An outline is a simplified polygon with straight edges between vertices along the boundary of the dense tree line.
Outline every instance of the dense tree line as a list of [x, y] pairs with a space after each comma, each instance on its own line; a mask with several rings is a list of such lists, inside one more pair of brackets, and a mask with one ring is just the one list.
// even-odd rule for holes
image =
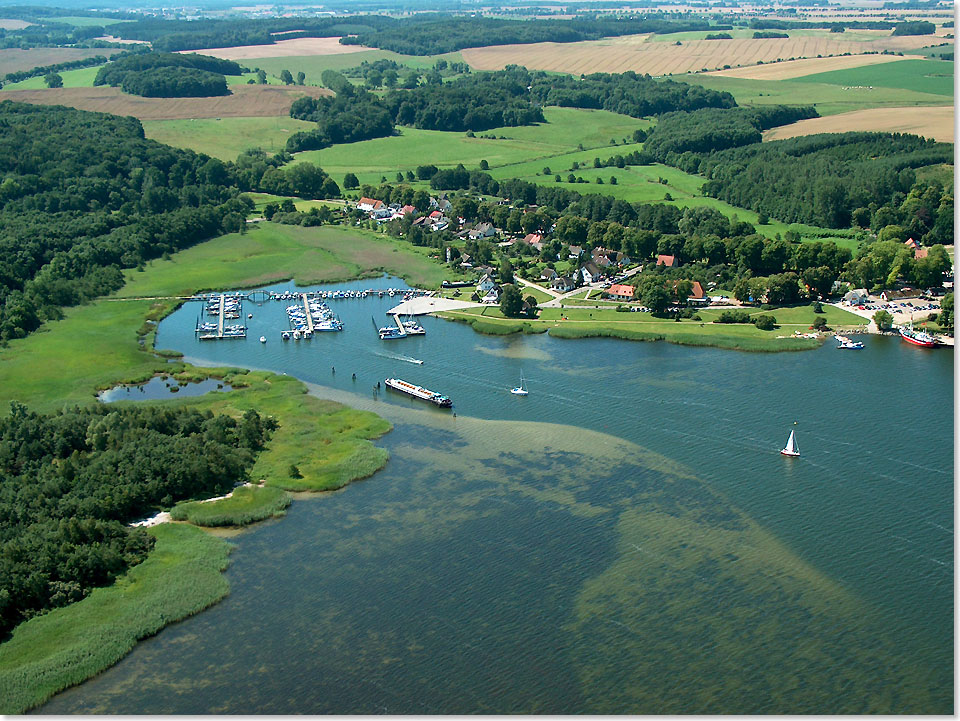
[[823, 29], [831, 29], [838, 25], [842, 28], [869, 30], [887, 30], [894, 27], [894, 23], [889, 21], [853, 21], [843, 20], [842, 24], [835, 20], [821, 20], [805, 21], [783, 20], [768, 18], [752, 18], [747, 26], [752, 29], [763, 30], [767, 29], [782, 30]]
[[934, 23], [926, 21], [911, 21], [897, 24], [892, 33], [893, 36], [922, 35], [934, 34], [936, 30]]
[[333, 144], [353, 142], [392, 135], [394, 131], [393, 118], [378, 97], [364, 90], [352, 91], [348, 93], [340, 92], [335, 98], [323, 97], [315, 99], [308, 97], [299, 98], [291, 105], [290, 117], [318, 123], [316, 130], [296, 132], [287, 139], [286, 148], [290, 153], [324, 148]]
[[276, 424], [264, 420], [252, 409], [239, 420], [196, 410], [143, 406], [118, 409], [104, 405], [64, 410], [48, 416], [29, 412], [25, 406], [13, 403], [10, 414], [0, 419], [0, 636], [5, 636], [19, 623], [49, 610], [81, 599], [96, 587], [107, 585], [131, 567], [144, 560], [154, 541], [148, 534], [127, 524], [180, 500], [208, 497], [228, 491], [238, 482], [245, 481], [256, 454], [264, 445]]
[[673, 112], [662, 115], [655, 126], [648, 134], [644, 147], [644, 152], [660, 162], [685, 167], [691, 164], [690, 155], [760, 143], [763, 130], [808, 118], [819, 117], [813, 106], [788, 106], [780, 105], [728, 109], [706, 108], [690, 112]]
[[123, 280], [121, 269], [134, 267], [165, 252], [173, 252], [226, 231], [240, 230], [251, 203], [238, 195], [233, 167], [220, 161], [146, 140], [138, 120], [66, 108], [4, 102], [0, 105], [0, 341], [21, 337], [36, 329], [44, 320], [59, 317], [61, 307], [77, 304], [121, 287]]
[[785, 222], [800, 222], [835, 228], [849, 227], [855, 210], [909, 191], [914, 181], [914, 168], [953, 161], [953, 146], [908, 135], [873, 133], [845, 133], [817, 135], [750, 145], [705, 155], [702, 159], [676, 158], [684, 168], [703, 174], [708, 180], [703, 187], [704, 193], [738, 206], [752, 209]]
[[341, 193], [339, 186], [327, 173], [313, 163], [305, 162], [283, 167], [291, 158], [285, 154], [279, 154], [269, 158], [263, 150], [247, 150], [239, 156], [233, 169], [238, 187], [245, 191], [256, 191], [286, 196], [290, 195], [310, 199], [323, 199], [339, 197]]
[[470, 47], [547, 42], [565, 43], [643, 33], [664, 33], [730, 28], [713, 26], [706, 20], [695, 18], [681, 20], [662, 14], [651, 14], [640, 18], [629, 16], [579, 16], [570, 20], [547, 19], [522, 21], [485, 17], [453, 17], [442, 15], [420, 15], [392, 26], [370, 32], [362, 32], [352, 38], [342, 38], [340, 43], [365, 45], [410, 55], [426, 55], [447, 53]]
[[785, 33], [773, 31], [757, 31], [753, 33], [753, 39], [784, 39], [789, 38], [789, 34]]
[[545, 121], [541, 108], [531, 102], [531, 95], [527, 89], [530, 75], [525, 69], [513, 67], [496, 73], [478, 73], [462, 77], [447, 83], [422, 85], [412, 90], [392, 91], [382, 99], [395, 123], [423, 129], [455, 131], [481, 131], [496, 127], [528, 125]]
[[203, 97], [222, 96], [230, 94], [225, 77], [220, 74], [198, 69], [182, 67], [158, 67], [141, 71], [133, 71], [125, 73], [120, 87], [123, 92], [144, 97]]
[[708, 107], [729, 108], [737, 106], [733, 96], [726, 92], [718, 92], [695, 85], [667, 80], [655, 80], [649, 76], [630, 71], [620, 74], [595, 73], [578, 79], [567, 75], [548, 75], [543, 72], [530, 73], [531, 94], [542, 105], [602, 109], [634, 117], [643, 117], [673, 111], [690, 111]]

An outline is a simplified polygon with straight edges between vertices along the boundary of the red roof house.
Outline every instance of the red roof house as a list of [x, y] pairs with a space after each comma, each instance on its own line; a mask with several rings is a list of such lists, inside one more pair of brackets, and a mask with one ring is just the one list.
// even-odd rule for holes
[[675, 256], [671, 255], [666, 255], [662, 254], [657, 256], [656, 266], [663, 265], [667, 267], [678, 267], [679, 264]]
[[624, 299], [629, 300], [633, 298], [634, 294], [634, 287], [626, 284], [616, 284], [618, 285], [613, 285], [606, 291], [607, 295], [620, 299]]

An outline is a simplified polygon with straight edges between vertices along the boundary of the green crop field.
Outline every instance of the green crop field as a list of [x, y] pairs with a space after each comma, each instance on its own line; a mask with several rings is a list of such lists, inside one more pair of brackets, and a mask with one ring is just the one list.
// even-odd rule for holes
[[952, 62], [939, 60], [903, 60], [893, 63], [886, 63], [814, 74], [792, 79], [788, 83], [809, 83], [838, 85], [844, 87], [866, 86], [913, 91], [944, 96], [953, 97], [954, 71]]
[[[60, 73], [65, 88], [80, 87], [93, 87], [94, 80], [101, 66], [62, 71]], [[43, 76], [37, 76], [15, 83], [4, 84], [1, 90], [20, 90], [41, 89], [48, 88]]]
[[258, 147], [270, 153], [283, 150], [287, 139], [292, 133], [313, 129], [316, 124], [285, 117], [265, 117], [171, 120], [142, 120], [146, 137], [172, 146], [189, 149], [225, 160], [235, 160], [239, 154], [245, 150]]
[[[296, 157], [318, 164], [340, 183], [346, 171], [355, 173], [361, 182], [377, 183], [382, 175], [392, 180], [398, 171], [414, 170], [418, 165], [433, 164], [439, 167], [454, 167], [461, 163], [470, 168], [477, 168], [483, 159], [493, 168], [536, 160], [540, 166], [549, 165], [550, 158], [574, 152], [581, 143], [585, 149], [611, 149], [610, 140], [615, 139], [618, 143], [632, 136], [634, 129], [650, 127], [650, 122], [608, 112], [551, 107], [543, 110], [548, 123], [534, 126], [499, 128], [477, 133], [472, 139], [461, 133], [402, 128], [399, 135], [301, 153]], [[507, 139], [490, 139], [479, 136], [502, 136]], [[587, 154], [591, 160], [597, 153]]]
[[[673, 79], [703, 86], [713, 90], [730, 92], [740, 105], [765, 105], [776, 104], [799, 105], [813, 105], [821, 115], [830, 115], [868, 108], [934, 105], [944, 105], [944, 96], [933, 92], [923, 92], [913, 89], [875, 85], [873, 89], [843, 90], [850, 86], [810, 81], [814, 76], [805, 76], [804, 81], [790, 80], [755, 80], [704, 74], [678, 76]], [[863, 80], [862, 72], [866, 70], [881, 72], [892, 65], [900, 65], [911, 61], [903, 61], [834, 72], [856, 74], [853, 85], [871, 85]]]

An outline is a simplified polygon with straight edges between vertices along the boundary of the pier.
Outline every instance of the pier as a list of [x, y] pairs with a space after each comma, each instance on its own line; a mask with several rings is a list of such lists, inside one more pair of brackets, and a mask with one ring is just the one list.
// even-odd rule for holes
[[224, 331], [224, 323], [225, 301], [225, 297], [222, 293], [219, 298], [218, 328], [217, 338], [222, 340]]
[[302, 293], [301, 298], [306, 318], [307, 327], [307, 331], [312, 335], [314, 331], [314, 322], [313, 315], [309, 306], [308, 295], [307, 293]]

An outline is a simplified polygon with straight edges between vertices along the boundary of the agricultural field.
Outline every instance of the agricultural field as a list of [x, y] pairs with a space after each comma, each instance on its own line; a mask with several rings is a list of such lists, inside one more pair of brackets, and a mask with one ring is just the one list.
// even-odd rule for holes
[[679, 40], [672, 43], [654, 40], [648, 35], [637, 35], [574, 43], [545, 43], [497, 46], [461, 50], [462, 57], [475, 69], [486, 70], [501, 69], [509, 64], [524, 65], [529, 68], [577, 74], [596, 72], [623, 72], [629, 70], [660, 76], [752, 65], [799, 58], [875, 52], [886, 50], [906, 52], [930, 43], [930, 36], [891, 37], [887, 31], [886, 35], [865, 36], [875, 39], [854, 39], [835, 34], [793, 34], [787, 39], [767, 39], [737, 38], [729, 40]]
[[[611, 138], [620, 143], [631, 136], [635, 129], [650, 127], [650, 122], [604, 111], [549, 107], [543, 110], [548, 123], [534, 126], [501, 128], [479, 133], [472, 139], [461, 133], [402, 128], [399, 135], [301, 153], [296, 158], [316, 163], [341, 183], [345, 172], [354, 172], [361, 182], [378, 183], [382, 175], [392, 180], [398, 171], [414, 170], [417, 165], [434, 164], [438, 167], [454, 167], [461, 163], [471, 169], [477, 168], [483, 159], [493, 168], [536, 160], [540, 166], [549, 165], [552, 158], [570, 153], [582, 144], [585, 149], [612, 149]], [[507, 139], [492, 139], [479, 136], [502, 136]], [[598, 153], [588, 154], [591, 160]]]
[[317, 97], [330, 92], [317, 87], [242, 85], [233, 87], [233, 95], [213, 98], [145, 98], [122, 93], [119, 88], [105, 87], [82, 87], [34, 90], [11, 90], [2, 95], [5, 99], [44, 105], [65, 105], [84, 110], [134, 116], [142, 120], [236, 117], [276, 117], [286, 115], [295, 99], [305, 94]]
[[368, 50], [360, 45], [341, 45], [337, 36], [326, 38], [299, 38], [278, 41], [272, 44], [262, 45], [254, 45], [219, 48], [213, 48], [185, 51], [237, 61], [255, 60], [262, 58], [271, 58], [297, 56], [314, 56], [354, 54]]
[[287, 139], [293, 132], [310, 130], [316, 126], [312, 123], [293, 119], [288, 116], [274, 117], [224, 117], [219, 120], [210, 118], [164, 120], [142, 120], [146, 137], [171, 146], [188, 149], [225, 160], [235, 160], [240, 153], [248, 149], [258, 147], [272, 154], [283, 149]]
[[121, 51], [116, 49], [106, 48], [34, 48], [25, 50], [13, 48], [0, 49], [0, 77], [12, 72], [27, 70], [40, 66], [44, 66], [102, 55], [108, 57]]
[[28, 27], [33, 24], [29, 22], [17, 19], [4, 19], [0, 18], [0, 29], [5, 30], [19, 30]]
[[65, 17], [59, 17], [51, 18], [51, 20], [61, 23], [72, 25], [76, 27], [86, 27], [99, 26], [106, 27], [120, 23], [133, 22], [129, 20], [111, 18], [97, 17], [63, 16]]
[[947, 106], [925, 108], [921, 113], [914, 107], [882, 108], [861, 110], [824, 117], [798, 121], [792, 124], [771, 129], [764, 133], [764, 140], [776, 140], [812, 134], [858, 131], [871, 131], [905, 133], [914, 134], [944, 142], [954, 143], [954, 130], [955, 108], [951, 105]]
[[[76, 88], [80, 87], [91, 88], [98, 72], [102, 66], [94, 66], [94, 67], [63, 71], [60, 72], [64, 88]], [[4, 84], [1, 91], [20, 90], [38, 90], [48, 88], [43, 76], [36, 76], [19, 82]]]
[[830, 84], [848, 87], [860, 87], [864, 86], [902, 89], [952, 97], [954, 84], [953, 62], [938, 60], [912, 59], [890, 64], [818, 73], [795, 78], [792, 82], [805, 83]]
[[919, 59], [920, 55], [903, 56], [874, 54], [872, 55], [855, 55], [820, 58], [807, 58], [776, 63], [734, 68], [708, 73], [714, 76], [755, 80], [786, 80], [814, 74], [878, 64], [889, 63], [906, 59]]
[[[914, 90], [874, 86], [873, 88], [854, 88], [824, 83], [800, 82], [781, 80], [755, 80], [719, 76], [715, 74], [697, 74], [683, 77], [683, 81], [720, 91], [730, 92], [740, 105], [768, 105], [772, 104], [813, 105], [822, 116], [872, 108], [938, 105], [944, 105], [944, 95], [920, 92]], [[873, 66], [881, 69], [887, 65]]]

